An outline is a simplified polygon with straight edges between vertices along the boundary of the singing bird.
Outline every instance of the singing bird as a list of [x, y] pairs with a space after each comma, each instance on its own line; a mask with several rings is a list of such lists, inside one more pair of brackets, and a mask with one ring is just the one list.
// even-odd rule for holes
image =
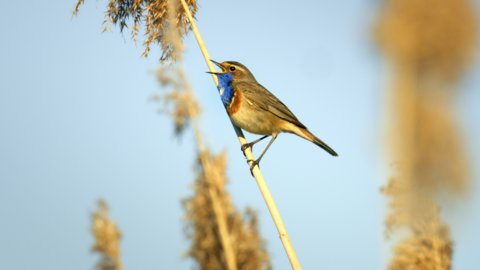
[[242, 145], [242, 151], [251, 146], [270, 136], [272, 137], [268, 144], [257, 160], [253, 161], [251, 159], [250, 169], [259, 164], [260, 161], [268, 149], [275, 140], [280, 132], [292, 133], [312, 142], [326, 151], [333, 156], [339, 155], [333, 149], [309, 131], [305, 125], [301, 123], [288, 107], [258, 82], [250, 71], [241, 63], [234, 61], [226, 61], [221, 63], [211, 60], [214, 63], [221, 69], [221, 72], [206, 72], [216, 75], [218, 79], [218, 89], [223, 103], [229, 116], [235, 125], [242, 129], [255, 134], [264, 135], [263, 137], [246, 144]]

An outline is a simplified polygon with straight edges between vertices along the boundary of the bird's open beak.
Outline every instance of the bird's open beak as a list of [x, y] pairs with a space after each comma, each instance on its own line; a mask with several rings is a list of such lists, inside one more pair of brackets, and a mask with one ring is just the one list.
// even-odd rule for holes
[[209, 60], [212, 62], [222, 69], [222, 72], [215, 72], [207, 71], [206, 73], [217, 75], [219, 74], [223, 74], [227, 73], [223, 70], [225, 70], [222, 64], [211, 59]]

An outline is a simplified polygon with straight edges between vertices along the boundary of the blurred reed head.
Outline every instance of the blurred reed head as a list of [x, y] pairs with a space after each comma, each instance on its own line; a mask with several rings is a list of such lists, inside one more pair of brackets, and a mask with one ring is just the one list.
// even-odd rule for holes
[[403, 270], [407, 269], [414, 270], [451, 270], [453, 250], [453, 242], [447, 225], [442, 222], [438, 214], [434, 214], [432, 218], [429, 218], [427, 222], [417, 222], [414, 226], [415, 233], [401, 240], [394, 248], [394, 255], [388, 266], [388, 270]]
[[156, 75], [158, 80], [163, 88], [168, 92], [155, 95], [152, 98], [153, 101], [159, 102], [161, 106], [159, 110], [160, 113], [165, 113], [171, 116], [174, 124], [174, 130], [177, 137], [182, 135], [185, 129], [194, 117], [195, 118], [201, 114], [201, 108], [194, 95], [183, 69], [178, 67], [177, 65], [171, 65], [169, 66], [163, 66], [157, 69]]
[[462, 134], [462, 128], [457, 119], [455, 110], [452, 106], [452, 98], [447, 91], [443, 91], [442, 86], [431, 90], [417, 82], [408, 83], [415, 86], [410, 88], [402, 86], [407, 79], [398, 73], [398, 80], [404, 80], [395, 84], [391, 102], [392, 124], [389, 128], [388, 148], [398, 170], [397, 177], [402, 178], [408, 185], [415, 186], [415, 189], [431, 196], [435, 194], [445, 199], [461, 198], [469, 192], [471, 175], [469, 155]]
[[[237, 269], [254, 270], [271, 269], [269, 258], [264, 242], [259, 233], [257, 215], [253, 210], [247, 209], [243, 215], [236, 210], [225, 187], [228, 181], [225, 175], [227, 159], [225, 152], [215, 156], [207, 151], [199, 154], [196, 168], [197, 176], [193, 186], [194, 194], [182, 202], [186, 212], [184, 217], [187, 222], [185, 229], [186, 234], [192, 243], [187, 255], [196, 261], [200, 269], [217, 270], [228, 269], [223, 250], [213, 204], [210, 189], [214, 189], [218, 197], [218, 202], [225, 213], [227, 226], [236, 260]], [[212, 166], [205, 167], [202, 160], [207, 160]]]
[[428, 270], [432, 269], [439, 270], [447, 270], [451, 269], [453, 250], [453, 241], [450, 234], [448, 225], [442, 220], [439, 205], [437, 202], [434, 189], [427, 184], [422, 183], [422, 179], [418, 178], [411, 179], [400, 173], [399, 176], [392, 177], [386, 186], [381, 190], [389, 197], [388, 204], [388, 211], [385, 220], [387, 237], [389, 238], [393, 235], [400, 236], [395, 243], [392, 256], [388, 265], [388, 270]]
[[376, 29], [378, 41], [388, 56], [399, 64], [414, 64], [420, 71], [426, 69], [440, 73], [441, 75], [454, 77], [460, 73], [464, 64], [470, 62], [475, 43], [476, 23], [474, 9], [469, 0], [424, 0], [420, 1], [414, 0], [385, 0]]
[[121, 233], [114, 221], [111, 220], [109, 216], [109, 211], [107, 203], [103, 200], [99, 200], [97, 210], [93, 212], [91, 217], [92, 219], [91, 231], [94, 237], [95, 242], [92, 247], [92, 251], [99, 253], [101, 258], [96, 267], [99, 270], [123, 270], [120, 255], [120, 247]]
[[[410, 0], [386, 0], [381, 11], [376, 29], [379, 43], [384, 49], [388, 58], [392, 60], [393, 72], [391, 102], [390, 107], [393, 119], [389, 132], [389, 147], [394, 160], [400, 170], [395, 178], [397, 183], [388, 188], [399, 188], [400, 192], [420, 192], [427, 197], [437, 196], [442, 192], [447, 195], [462, 194], [468, 189], [469, 171], [468, 156], [465, 151], [461, 134], [452, 103], [452, 96], [455, 92], [455, 83], [472, 54], [476, 37], [475, 26], [476, 18], [469, 0], [426, 0], [422, 1]], [[395, 192], [389, 194], [395, 197]]]
[[[122, 32], [127, 27], [131, 28], [132, 39], [136, 41], [141, 28], [143, 28], [145, 37], [143, 44], [145, 48], [143, 56], [147, 57], [150, 51], [152, 44], [156, 43], [160, 45], [162, 53], [161, 61], [175, 61], [181, 57], [182, 49], [182, 39], [190, 30], [190, 25], [179, 0], [109, 0], [107, 5], [104, 22], [107, 26], [104, 30], [108, 29], [108, 25], [111, 24], [119, 27]], [[195, 16], [198, 8], [196, 0], [185, 0], [190, 9], [192, 16]], [[85, 0], [77, 0], [73, 13], [74, 16], [78, 14], [79, 9]]]
[[376, 36], [387, 57], [391, 60], [393, 75], [389, 108], [393, 117], [389, 129], [389, 149], [396, 165], [397, 171], [382, 190], [389, 198], [389, 208], [385, 221], [388, 236], [401, 230], [407, 234], [395, 245], [389, 266], [389, 270], [424, 270], [431, 269], [446, 270], [451, 269], [453, 242], [447, 225], [441, 218], [440, 206], [446, 197], [462, 198], [469, 186], [469, 163], [452, 103], [456, 83], [472, 56], [476, 37], [476, 20], [470, 0], [385, 0], [376, 29]]

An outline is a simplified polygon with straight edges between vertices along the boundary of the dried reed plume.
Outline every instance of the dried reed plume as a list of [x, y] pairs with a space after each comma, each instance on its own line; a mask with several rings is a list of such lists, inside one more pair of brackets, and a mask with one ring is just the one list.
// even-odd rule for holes
[[109, 218], [109, 210], [107, 204], [104, 200], [98, 200], [98, 209], [92, 213], [92, 225], [91, 230], [95, 240], [92, 250], [100, 254], [101, 258], [96, 267], [99, 270], [123, 270], [120, 255], [120, 245], [121, 233], [114, 222]]
[[451, 102], [456, 82], [470, 59], [475, 39], [475, 19], [468, 1], [460, 0], [445, 0], [441, 1], [429, 0], [420, 1], [412, 0], [391, 0], [386, 2], [380, 18], [377, 30], [379, 42], [392, 62], [394, 75], [391, 97], [391, 110], [393, 126], [389, 133], [392, 155], [398, 171], [383, 190], [389, 198], [389, 212], [386, 218], [387, 233], [391, 234], [400, 229], [406, 229], [410, 234], [395, 245], [393, 257], [389, 266], [389, 270], [412, 269], [433, 269], [442, 270], [451, 269], [453, 248], [453, 244], [447, 224], [442, 220], [440, 212], [441, 198], [450, 197], [460, 198], [468, 188], [469, 173], [468, 162]]
[[193, 119], [197, 119], [201, 111], [200, 106], [195, 98], [187, 79], [184, 70], [177, 65], [166, 67], [159, 67], [156, 73], [158, 80], [163, 88], [170, 90], [164, 94], [152, 96], [154, 101], [162, 102], [160, 112], [170, 114], [174, 124], [175, 135], [180, 136], [191, 121]]
[[[265, 248], [264, 242], [259, 235], [256, 214], [252, 211], [248, 209], [243, 216], [236, 211], [225, 188], [227, 181], [225, 176], [226, 164], [226, 155], [223, 153], [219, 155], [215, 156], [206, 151], [199, 154], [197, 169], [197, 179], [194, 185], [194, 195], [183, 202], [186, 210], [185, 218], [188, 222], [186, 229], [187, 235], [192, 241], [192, 245], [188, 253], [188, 255], [194, 258], [201, 269], [207, 269], [212, 270], [219, 269], [229, 269], [222, 251], [222, 244], [219, 233], [218, 223], [214, 209], [217, 203], [223, 210], [226, 218], [227, 230], [230, 235], [231, 242], [236, 260], [236, 269], [271, 269], [268, 253]], [[202, 160], [208, 160], [213, 166], [205, 167]], [[212, 200], [212, 192], [216, 194], [217, 201]]]
[[[109, 0], [107, 6], [104, 23], [106, 23], [108, 29], [108, 24], [118, 25], [121, 31], [126, 27], [131, 26], [132, 39], [136, 42], [140, 27], [144, 28], [144, 34], [146, 38], [143, 43], [145, 48], [143, 55], [148, 56], [152, 43], [158, 43], [162, 51], [161, 61], [177, 60], [181, 55], [182, 44], [181, 39], [187, 34], [190, 29], [190, 24], [181, 5], [179, 0]], [[198, 7], [196, 0], [185, 0], [192, 14], [195, 15]], [[84, 4], [84, 0], [77, 0], [73, 13], [74, 16], [78, 14], [80, 6]]]

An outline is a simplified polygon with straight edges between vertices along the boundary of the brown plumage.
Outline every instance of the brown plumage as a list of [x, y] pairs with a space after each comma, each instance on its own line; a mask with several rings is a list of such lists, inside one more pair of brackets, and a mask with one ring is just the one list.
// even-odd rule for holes
[[238, 62], [232, 61], [228, 61], [220, 63], [211, 60], [222, 69], [222, 72], [214, 72], [219, 81], [219, 88], [221, 96], [228, 113], [235, 125], [249, 132], [266, 136], [242, 146], [242, 150], [251, 146], [267, 137], [272, 136], [271, 140], [258, 159], [251, 164], [251, 167], [258, 163], [280, 132], [292, 133], [312, 142], [334, 156], [338, 155], [334, 150], [308, 130], [288, 108], [288, 107], [264, 87], [258, 83], [253, 75], [245, 66]]

